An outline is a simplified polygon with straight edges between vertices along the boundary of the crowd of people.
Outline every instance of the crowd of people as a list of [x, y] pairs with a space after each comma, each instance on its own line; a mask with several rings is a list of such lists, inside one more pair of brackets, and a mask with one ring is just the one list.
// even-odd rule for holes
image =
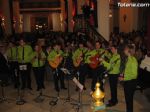
[[[101, 84], [101, 88], [104, 92], [103, 84], [103, 80], [107, 72], [109, 78], [109, 82], [111, 94], [111, 98], [106, 105], [110, 107], [110, 106], [114, 106], [118, 103], [117, 92], [117, 86], [119, 81], [123, 83], [124, 90], [126, 103], [127, 107], [127, 112], [133, 112], [133, 96], [136, 88], [138, 73], [138, 66], [142, 59], [147, 52], [143, 37], [145, 36], [143, 32], [133, 32], [128, 34], [124, 33], [117, 34], [111, 33], [110, 40], [106, 46], [103, 46], [103, 43], [99, 40], [92, 40], [86, 37], [86, 35], [70, 34], [60, 33], [56, 33], [50, 33], [43, 36], [46, 44], [40, 44], [40, 41], [34, 40], [29, 42], [26, 38], [20, 36], [18, 40], [13, 37], [6, 43], [1, 43], [0, 48], [1, 48], [0, 59], [0, 70], [2, 79], [5, 79], [6, 83], [8, 78], [12, 80], [15, 88], [17, 88], [21, 83], [21, 89], [23, 90], [27, 88], [32, 90], [31, 73], [32, 69], [35, 78], [37, 87], [37, 91], [45, 89], [44, 80], [45, 73], [49, 73], [53, 74], [54, 89], [58, 92], [62, 89], [66, 90], [64, 79], [64, 73], [61, 68], [66, 68], [71, 72], [70, 79], [76, 77], [83, 86], [83, 90], [86, 90], [86, 83], [86, 78], [89, 77], [92, 79], [91, 84], [91, 95], [95, 89], [95, 85], [98, 80]], [[19, 82], [18, 73], [21, 78], [21, 82]], [[76, 91], [80, 91], [78, 87], [76, 87]]]

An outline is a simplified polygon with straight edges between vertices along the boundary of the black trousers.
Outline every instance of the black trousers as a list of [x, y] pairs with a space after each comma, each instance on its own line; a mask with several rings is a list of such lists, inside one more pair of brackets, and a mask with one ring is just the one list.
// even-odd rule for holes
[[[24, 89], [26, 88], [26, 87], [30, 89], [31, 87], [31, 64], [29, 63], [24, 64], [27, 65], [27, 70], [19, 70], [22, 84], [22, 87], [20, 88]], [[21, 65], [23, 64], [18, 64]]]
[[101, 86], [100, 87], [102, 91], [104, 91], [103, 82], [102, 81], [104, 77], [103, 78], [104, 74], [103, 73], [105, 70], [103, 66], [99, 66], [99, 67], [95, 69], [91, 69], [92, 71], [92, 79], [91, 90], [94, 91], [95, 90], [95, 86], [97, 82], [100, 82]]
[[36, 82], [37, 86], [37, 89], [40, 89], [45, 88], [44, 83], [45, 67], [44, 69], [44, 67], [33, 67], [33, 70]]
[[113, 103], [117, 103], [118, 102], [117, 95], [117, 90], [118, 78], [118, 74], [109, 74], [109, 81], [110, 87], [111, 97], [110, 102]]
[[57, 92], [60, 91], [59, 82], [60, 79], [60, 84], [61, 88], [65, 88], [64, 77], [64, 73], [59, 69], [61, 68], [58, 68], [52, 71], [55, 71], [53, 72], [54, 74], [53, 73], [54, 83], [55, 89]]
[[9, 61], [10, 71], [11, 77], [13, 84], [14, 82], [14, 87], [18, 87], [19, 85], [19, 75], [18, 77], [19, 71], [18, 66], [18, 62], [12, 61], [10, 63]]
[[86, 64], [80, 65], [77, 71], [78, 73], [79, 71], [79, 77], [77, 73], [77, 77], [76, 75], [77, 79], [79, 79], [79, 81], [84, 87], [85, 85], [85, 80], [87, 73], [87, 65]]
[[125, 81], [124, 84], [124, 89], [126, 104], [126, 112], [133, 112], [133, 98], [136, 87], [137, 82], [136, 84], [137, 81], [136, 80], [132, 80], [128, 81]]

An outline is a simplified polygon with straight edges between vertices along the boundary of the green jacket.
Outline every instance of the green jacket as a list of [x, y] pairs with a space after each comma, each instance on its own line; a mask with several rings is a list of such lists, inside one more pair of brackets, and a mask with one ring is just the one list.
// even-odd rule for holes
[[101, 63], [105, 66], [103, 67], [106, 67], [109, 72], [109, 74], [119, 74], [120, 72], [120, 61], [121, 63], [120, 55], [118, 54], [113, 54], [112, 57], [111, 57], [109, 62], [104, 61]]
[[[18, 48], [18, 62], [21, 63], [31, 63], [31, 55], [33, 51], [31, 46], [29, 45], [25, 45], [24, 47], [20, 46]], [[23, 52], [23, 47], [24, 49], [24, 53]], [[23, 57], [23, 53], [24, 55]]]
[[112, 56], [112, 53], [107, 50], [105, 50], [104, 56], [102, 56], [110, 60]]
[[61, 50], [58, 52], [54, 50], [52, 50], [49, 54], [47, 58], [48, 61], [53, 61], [56, 57], [56, 56], [60, 55], [63, 56], [64, 54], [62, 50]]
[[79, 57], [81, 53], [85, 54], [87, 50], [84, 48], [78, 48], [73, 54], [72, 59], [75, 60], [78, 58], [79, 58]]
[[41, 55], [39, 59], [38, 58], [38, 53], [34, 51], [31, 55], [31, 60], [32, 58], [31, 64], [32, 62], [32, 67], [43, 67], [45, 65], [45, 61], [46, 57], [45, 53], [43, 51], [39, 54]]
[[7, 53], [7, 57], [9, 61], [17, 61], [17, 54], [18, 56], [17, 51], [18, 53], [17, 49], [18, 51], [17, 47], [12, 47], [8, 49], [6, 53]]
[[138, 63], [135, 57], [131, 56], [129, 57], [128, 58], [125, 66], [124, 75], [124, 80], [126, 81], [134, 79], [136, 79], [138, 74]]
[[89, 64], [91, 62], [90, 59], [91, 57], [96, 55], [97, 53], [97, 51], [95, 50], [89, 50], [85, 55], [85, 59], [84, 57], [85, 63]]

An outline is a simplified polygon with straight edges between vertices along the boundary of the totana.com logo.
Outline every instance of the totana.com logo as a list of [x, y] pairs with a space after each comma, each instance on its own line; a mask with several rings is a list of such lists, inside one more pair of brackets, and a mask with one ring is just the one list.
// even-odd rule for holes
[[132, 3], [134, 2], [131, 3], [121, 2], [116, 3], [118, 4], [118, 7], [150, 7], [150, 3]]

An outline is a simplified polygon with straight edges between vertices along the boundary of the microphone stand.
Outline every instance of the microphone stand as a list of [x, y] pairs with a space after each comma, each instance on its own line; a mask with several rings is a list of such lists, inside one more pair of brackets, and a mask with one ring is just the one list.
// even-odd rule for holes
[[[57, 103], [61, 98], [60, 97], [60, 93], [61, 92], [57, 91], [57, 97], [50, 97], [54, 99], [50, 101], [49, 104], [49, 105], [53, 106], [57, 105]], [[59, 73], [58, 75], [58, 68], [56, 68], [56, 71], [55, 71], [58, 78]]]
[[[77, 101], [75, 100], [72, 98], [71, 99], [70, 92], [70, 84], [69, 75], [67, 78], [67, 98], [63, 99], [66, 101], [63, 103], [70, 102], [72, 101], [70, 100]], [[64, 68], [60, 69], [67, 75], [68, 75], [72, 74], [67, 70], [69, 69]]]
[[[84, 106], [89, 106], [91, 104], [83, 104], [82, 101], [82, 91], [79, 91], [78, 94], [78, 101], [73, 103], [70, 103], [71, 105], [76, 106], [76, 112], [80, 112], [81, 108]], [[78, 71], [77, 73], [77, 78], [79, 81], [79, 77], [80, 73]]]
[[[16, 104], [19, 105], [24, 105], [25, 102], [26, 104], [26, 102], [21, 96], [20, 85], [18, 81], [17, 91], [18, 97], [16, 100]], [[17, 73], [17, 69], [15, 69], [15, 73], [17, 77], [18, 75], [18, 79], [20, 79], [20, 74]]]

